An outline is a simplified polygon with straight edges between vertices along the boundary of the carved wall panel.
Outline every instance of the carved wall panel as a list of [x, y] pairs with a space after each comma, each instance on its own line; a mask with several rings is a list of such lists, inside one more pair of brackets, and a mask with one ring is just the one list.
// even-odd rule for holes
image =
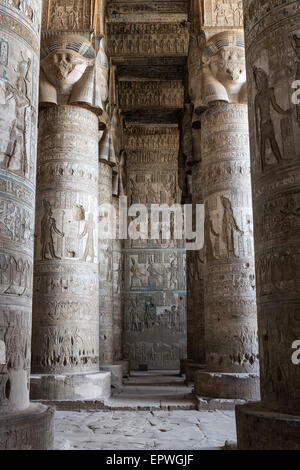
[[178, 179], [176, 170], [167, 170], [163, 168], [160, 170], [146, 169], [143, 171], [139, 169], [134, 170], [132, 166], [130, 166], [128, 172], [128, 196], [132, 204], [138, 203], [145, 204], [167, 204], [172, 205], [178, 200]]
[[184, 89], [182, 81], [135, 81], [130, 82], [126, 81], [119, 81], [119, 105], [122, 109], [133, 108], [137, 109], [140, 108], [182, 108], [184, 104]]
[[186, 316], [185, 293], [177, 293], [173, 291], [162, 292], [156, 291], [145, 294], [137, 293], [126, 295], [125, 308], [124, 337], [124, 353], [126, 358], [130, 358], [132, 368], [137, 369], [140, 364], [148, 364], [149, 369], [173, 369], [178, 368], [180, 359], [186, 357]]
[[247, 106], [224, 104], [219, 104], [205, 112], [202, 119], [203, 192], [205, 205], [205, 257], [204, 290], [206, 346], [206, 354], [207, 370], [217, 372], [258, 373], [258, 357], [253, 237], [250, 167]]
[[131, 125], [126, 128], [124, 136], [124, 145], [126, 146], [127, 166], [136, 169], [143, 169], [148, 166], [153, 167], [153, 164], [159, 163], [159, 167], [163, 169], [171, 169], [176, 170], [178, 165], [177, 159], [174, 158], [174, 154], [179, 150], [179, 136], [178, 129], [171, 127], [156, 126], [146, 127], [142, 127]]
[[187, 24], [169, 23], [136, 23], [108, 23], [106, 27], [107, 41], [107, 50], [110, 57], [135, 56], [150, 56], [154, 57], [177, 56], [186, 56], [188, 52], [189, 40], [189, 34]]
[[[37, 184], [35, 264], [34, 290], [32, 367], [35, 373], [93, 372], [98, 370], [99, 359], [98, 268], [98, 227], [97, 223], [98, 207], [98, 117], [89, 110], [65, 105], [46, 109], [40, 112], [39, 148], [38, 163], [39, 168]], [[82, 160], [82, 151], [86, 158]]]
[[299, 5], [297, 1], [272, 1], [260, 2], [251, 0], [244, 5], [246, 29], [245, 33], [248, 82], [251, 153], [251, 164], [254, 198], [254, 212], [259, 328], [261, 363], [261, 385], [262, 401], [269, 409], [290, 413], [300, 413], [300, 388], [298, 367], [293, 364], [291, 358], [291, 345], [300, 335], [299, 308], [299, 271], [300, 267], [299, 246], [299, 233], [300, 131], [298, 116], [298, 107], [292, 103], [292, 82], [298, 78], [299, 42], [300, 34]]
[[99, 0], [43, 0], [42, 23], [42, 27], [43, 31], [51, 31], [55, 32], [68, 31], [80, 32], [91, 31], [95, 28], [95, 19], [101, 20], [97, 15], [97, 10], [99, 7]]
[[174, 289], [184, 291], [186, 282], [184, 273], [186, 260], [185, 257], [185, 252], [175, 248], [173, 252], [169, 250], [163, 253], [161, 251], [153, 250], [145, 252], [145, 249], [141, 252], [136, 250], [132, 250], [126, 255], [125, 286], [126, 290], [133, 291], [137, 290], [144, 291], [153, 289], [164, 290]]
[[150, 21], [163, 22], [182, 21], [187, 20], [188, 6], [186, 1], [179, 1], [175, 2], [163, 1], [159, 1], [143, 2], [139, 1], [133, 2], [110, 2], [107, 6], [107, 17], [110, 22], [115, 21], [117, 22], [121, 20], [129, 22]]
[[243, 28], [243, 2], [240, 0], [201, 0], [203, 27], [234, 27]]
[[[186, 282], [185, 273], [186, 255], [184, 247], [184, 240], [162, 240], [162, 226], [159, 240], [151, 240], [151, 235], [147, 240], [125, 240], [124, 259], [125, 284], [124, 289], [124, 356], [130, 360], [133, 368], [138, 368], [140, 364], [147, 363], [149, 368], [166, 369], [179, 369], [179, 360], [186, 357]], [[178, 182], [178, 167], [179, 133], [177, 126], [141, 126], [133, 125], [126, 128], [125, 135], [125, 146], [128, 157], [127, 183], [129, 204], [142, 203], [150, 209], [151, 204], [166, 204], [170, 206], [181, 200]], [[146, 152], [151, 158], [143, 158]], [[168, 164], [165, 158], [166, 154], [170, 159]], [[151, 227], [149, 223], [148, 231], [150, 236]], [[171, 220], [171, 234], [174, 227]]]
[[1, 241], [0, 256], [0, 342], [4, 353], [0, 366], [0, 413], [13, 412], [26, 409], [29, 404], [29, 385], [30, 361], [33, 252], [36, 155], [39, 60], [39, 41], [41, 8], [39, 1], [10, 1], [0, 0], [0, 171], [0, 237]]

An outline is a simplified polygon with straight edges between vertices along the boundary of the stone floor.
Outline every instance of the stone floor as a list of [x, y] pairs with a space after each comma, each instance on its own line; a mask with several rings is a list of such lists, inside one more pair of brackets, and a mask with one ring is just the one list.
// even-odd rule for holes
[[55, 448], [60, 450], [184, 450], [218, 449], [225, 445], [225, 441], [236, 441], [234, 411], [182, 411], [153, 411], [149, 412], [141, 411], [77, 412], [57, 412], [56, 423]]
[[115, 389], [112, 398], [106, 402], [105, 411], [57, 411], [56, 418], [55, 449], [60, 450], [84, 449], [89, 450], [186, 450], [219, 449], [224, 446], [226, 441], [236, 441], [235, 418], [234, 411], [196, 411], [196, 406], [191, 387], [186, 386], [183, 379], [173, 371], [153, 372], [144, 373], [135, 373], [125, 381], [123, 389]]

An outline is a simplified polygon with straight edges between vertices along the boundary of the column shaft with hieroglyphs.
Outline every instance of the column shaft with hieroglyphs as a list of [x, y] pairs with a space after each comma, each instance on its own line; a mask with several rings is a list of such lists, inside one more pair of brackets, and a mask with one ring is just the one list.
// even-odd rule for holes
[[[114, 362], [114, 332], [113, 309], [113, 254], [112, 249], [113, 239], [105, 238], [104, 234], [99, 237], [99, 299], [100, 323], [100, 365], [112, 365]], [[105, 204], [112, 204], [112, 167], [107, 163], [100, 161], [99, 166], [99, 201], [100, 219], [103, 219], [109, 215]]]
[[[205, 358], [204, 303], [203, 287], [204, 255], [203, 250], [194, 250], [187, 252], [187, 360], [197, 364], [204, 364]], [[201, 162], [195, 162], [192, 168], [192, 203], [195, 207], [196, 204], [203, 204], [202, 187], [202, 179]], [[186, 377], [192, 379], [193, 375], [191, 372], [191, 377]], [[187, 368], [186, 369], [186, 374], [189, 375]]]
[[46, 449], [52, 447], [53, 433], [51, 426], [53, 412], [45, 407], [29, 404], [29, 388], [31, 341], [34, 220], [38, 94], [41, 2], [35, 0], [15, 2], [0, 0], [0, 137], [0, 263], [1, 267], [0, 330], [0, 449]]
[[[204, 264], [203, 249], [199, 249], [187, 250], [187, 264], [186, 268], [187, 278], [187, 360], [181, 362], [181, 373], [185, 372], [187, 382], [193, 382], [195, 370], [204, 367], [205, 356], [204, 315], [203, 280], [203, 270]], [[181, 143], [182, 161], [181, 168], [183, 192], [183, 201], [187, 204], [192, 204], [193, 208], [194, 228], [198, 209], [197, 205], [203, 204], [202, 187], [201, 154], [201, 129], [195, 129], [192, 127], [193, 111], [193, 104], [186, 104], [182, 122], [182, 136]]]
[[108, 373], [99, 373], [99, 295], [98, 249], [99, 151], [99, 116], [103, 111], [103, 104], [107, 97], [108, 66], [102, 42], [96, 50], [89, 40], [89, 31], [92, 19], [92, 1], [88, 0], [71, 8], [63, 2], [54, 2], [50, 0], [44, 4], [43, 19], [51, 33], [43, 32], [41, 51], [40, 105], [37, 194], [33, 324], [33, 346], [32, 363], [33, 373], [31, 391], [33, 397], [56, 400], [69, 399], [97, 399], [109, 395], [110, 377]]
[[[117, 238], [117, 239], [113, 241], [113, 301], [114, 309], [113, 307], [114, 321], [114, 361], [123, 361], [123, 298], [122, 293], [123, 289], [124, 277], [123, 270], [124, 268], [122, 246], [123, 248], [123, 241]], [[119, 234], [119, 198], [115, 195], [113, 198], [113, 205], [115, 209], [117, 220], [116, 229]]]
[[299, 67], [300, 53], [300, 15], [299, 2], [291, 0], [281, 2], [249, 0], [244, 2], [246, 51], [248, 82], [251, 155], [251, 167], [253, 186], [253, 200], [256, 266], [261, 379], [261, 403], [237, 407], [238, 446], [242, 449], [275, 449], [300, 450], [300, 368], [299, 364], [300, 316], [299, 288], [300, 274], [299, 228], [300, 200], [299, 196], [300, 178], [300, 124], [298, 99], [293, 94], [298, 86], [294, 82], [300, 79]]
[[253, 231], [248, 121], [246, 97], [244, 45], [242, 31], [221, 31], [207, 39], [202, 55], [201, 91], [201, 149], [203, 180], [203, 196], [205, 207], [205, 252], [204, 287], [206, 371], [195, 373], [195, 390], [198, 396], [232, 399], [256, 399], [259, 395], [258, 355]]
[[112, 385], [122, 385], [122, 365], [114, 363], [114, 263], [113, 254], [114, 236], [115, 236], [113, 228], [116, 223], [116, 215], [112, 214], [113, 208], [112, 202], [113, 188], [113, 167], [119, 168], [119, 159], [121, 139], [121, 129], [119, 117], [119, 111], [117, 107], [109, 103], [107, 107], [106, 121], [107, 126], [100, 140], [99, 151], [99, 236], [98, 240], [99, 254], [99, 303], [100, 325], [100, 368], [111, 372]]
[[195, 388], [197, 395], [219, 398], [256, 398], [258, 393], [258, 357], [253, 233], [252, 208], [247, 105], [229, 104], [214, 105], [201, 116], [202, 124], [202, 150], [203, 196], [205, 207], [205, 256], [204, 281], [205, 336], [206, 372], [196, 373]]
[[[40, 115], [36, 218], [36, 239], [35, 260], [33, 350], [32, 364], [34, 373], [53, 374], [97, 371], [99, 363], [98, 314], [98, 265], [97, 252], [98, 168], [98, 117], [90, 111], [74, 106], [61, 105], [43, 110]], [[84, 148], [84, 158], [81, 154]]]

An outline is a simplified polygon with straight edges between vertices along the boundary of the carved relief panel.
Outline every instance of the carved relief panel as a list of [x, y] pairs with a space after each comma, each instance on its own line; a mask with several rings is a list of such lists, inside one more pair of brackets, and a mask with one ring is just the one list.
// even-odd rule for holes
[[125, 270], [126, 274], [125, 286], [126, 290], [134, 291], [138, 289], [140, 291], [155, 289], [163, 290], [174, 289], [184, 290], [186, 281], [184, 273], [185, 269], [186, 258], [184, 250], [180, 251], [178, 250], [162, 252], [152, 251], [142, 252], [134, 250], [127, 253]]
[[122, 109], [133, 108], [182, 108], [184, 104], [184, 89], [182, 81], [157, 81], [137, 82], [119, 81], [119, 105]]
[[43, 31], [92, 31], [94, 26], [94, 21], [95, 9], [98, 5], [96, 0], [43, 0], [42, 25]]
[[188, 6], [186, 1], [168, 2], [170, 1], [150, 1], [146, 3], [138, 1], [134, 2], [110, 2], [107, 6], [107, 15], [110, 22], [114, 21], [118, 22], [119, 20], [130, 22], [137, 22], [145, 20], [150, 21], [163, 22], [182, 21], [187, 20]]
[[138, 294], [127, 296], [125, 304], [125, 315], [124, 326], [125, 330], [124, 355], [126, 358], [130, 358], [132, 368], [137, 369], [140, 364], [148, 364], [150, 369], [173, 369], [178, 368], [180, 359], [186, 356], [186, 345], [185, 341], [186, 327], [185, 311], [186, 307], [185, 302], [185, 293], [165, 292], [150, 292], [144, 295]]
[[186, 56], [188, 52], [189, 40], [189, 34], [187, 24], [169, 23], [108, 23], [106, 28], [108, 52], [110, 57], [135, 56], [150, 56], [155, 57], [174, 56]]
[[164, 168], [176, 170], [178, 166], [177, 158], [179, 149], [179, 134], [178, 127], [152, 126], [143, 127], [134, 125], [128, 125], [124, 134], [124, 144], [126, 148], [127, 160], [127, 166], [136, 169], [142, 169], [146, 166], [153, 167], [153, 163], [160, 168]]
[[228, 27], [233, 28], [237, 27], [242, 28], [243, 26], [243, 1], [239, 0], [201, 0], [202, 15], [204, 27]]
[[[0, 40], [1, 55], [0, 64], [0, 119], [4, 120], [7, 124], [3, 130], [0, 147], [0, 167], [3, 169], [34, 182], [36, 167], [36, 137], [37, 115], [37, 77], [39, 73], [39, 61], [36, 50], [26, 47], [26, 43], [20, 39], [3, 30]], [[38, 48], [38, 42], [34, 45]]]

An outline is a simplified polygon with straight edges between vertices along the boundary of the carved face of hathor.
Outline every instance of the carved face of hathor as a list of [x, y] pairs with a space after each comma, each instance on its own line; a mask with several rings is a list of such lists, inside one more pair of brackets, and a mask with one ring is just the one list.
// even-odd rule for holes
[[82, 77], [89, 65], [90, 61], [71, 51], [61, 50], [47, 56], [46, 58], [42, 60], [42, 68], [49, 81], [60, 91], [65, 92], [74, 86]]
[[220, 82], [225, 85], [242, 83], [246, 81], [246, 69], [244, 49], [236, 46], [230, 46], [232, 47], [221, 48], [210, 60], [210, 67], [211, 71], [216, 79]]

